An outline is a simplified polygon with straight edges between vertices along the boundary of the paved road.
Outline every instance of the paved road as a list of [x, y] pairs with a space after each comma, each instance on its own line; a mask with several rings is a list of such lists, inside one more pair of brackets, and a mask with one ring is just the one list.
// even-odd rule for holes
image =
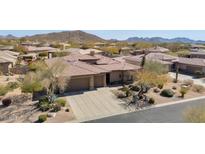
[[183, 112], [189, 107], [205, 105], [205, 100], [203, 97], [203, 99], [191, 101], [189, 101], [182, 103], [176, 104], [160, 107], [144, 110], [119, 115], [96, 120], [88, 121], [88, 123], [180, 123], [184, 122]]

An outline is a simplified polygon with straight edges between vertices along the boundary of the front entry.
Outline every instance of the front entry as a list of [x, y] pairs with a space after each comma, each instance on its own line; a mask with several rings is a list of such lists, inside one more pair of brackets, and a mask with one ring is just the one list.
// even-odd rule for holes
[[107, 73], [106, 76], [106, 84], [109, 85], [110, 83], [110, 73]]

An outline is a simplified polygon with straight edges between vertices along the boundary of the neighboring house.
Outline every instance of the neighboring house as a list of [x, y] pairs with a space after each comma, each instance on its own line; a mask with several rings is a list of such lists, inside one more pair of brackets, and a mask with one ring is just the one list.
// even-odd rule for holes
[[[176, 57], [161, 53], [150, 53], [146, 55], [146, 60], [156, 61], [164, 65], [168, 66], [170, 72], [173, 68], [173, 61], [177, 60], [178, 58]], [[142, 55], [132, 56], [130, 56], [124, 57], [125, 61], [128, 63], [135, 65], [140, 66], [143, 58], [144, 56], [144, 54], [140, 54]]]
[[104, 51], [95, 49], [84, 49], [86, 50], [81, 50], [79, 51], [81, 55], [82, 54], [93, 54], [91, 53], [97, 54], [101, 54], [106, 53]]
[[179, 70], [185, 73], [189, 73], [194, 74], [197, 72], [200, 72], [205, 73], [205, 59], [197, 58], [183, 58], [179, 57], [177, 62], [179, 67]]
[[124, 55], [125, 56], [130, 55], [130, 54], [133, 50], [133, 48], [127, 47], [122, 47], [119, 51], [120, 55]]
[[58, 60], [62, 61], [62, 60], [66, 62], [67, 63], [69, 67], [63, 72], [61, 73], [66, 76], [70, 77], [70, 79], [68, 87], [68, 91], [72, 91], [91, 90], [100, 87], [104, 87], [111, 84], [124, 83], [128, 82], [132, 82], [134, 78], [134, 73], [135, 73], [141, 68], [138, 66], [133, 65], [125, 62], [123, 63], [114, 59], [113, 59], [106, 57], [97, 54], [92, 56], [90, 55], [84, 55], [77, 53], [73, 54], [71, 54], [68, 56], [59, 58], [55, 58], [46, 60], [46, 62], [48, 65]]
[[9, 73], [11, 68], [16, 64], [18, 53], [10, 51], [0, 51], [0, 71], [4, 74], [5, 74]]
[[201, 51], [202, 50], [195, 52], [190, 52], [188, 56], [188, 58], [201, 58], [205, 59], [205, 50]]
[[157, 46], [154, 47], [146, 49], [147, 52], [150, 53], [166, 53], [170, 51], [169, 49], [163, 47]]
[[86, 49], [74, 48], [70, 48], [65, 50], [66, 52], [75, 53], [76, 53], [84, 55], [88, 55], [92, 54], [92, 52], [95, 54], [101, 54], [106, 53], [104, 51], [96, 49]]
[[42, 43], [38, 42], [26, 41], [27, 42], [22, 42], [21, 45], [26, 46], [38, 46]]
[[12, 63], [12, 65], [15, 65], [16, 62], [18, 57], [19, 53], [14, 52], [10, 51], [0, 51], [0, 58], [3, 59], [7, 60], [7, 61]]
[[105, 47], [107, 44], [108, 43], [100, 42], [96, 42], [94, 45], [98, 47]]
[[205, 50], [205, 46], [204, 45], [196, 44], [191, 44], [190, 50], [193, 52], [196, 52], [200, 50]]
[[141, 49], [132, 51], [133, 56], [134, 55], [138, 55], [143, 54], [146, 52], [146, 54], [151, 53], [166, 53], [170, 51], [169, 49], [163, 47], [157, 46], [154, 47], [145, 49]]
[[20, 58], [25, 61], [28, 62], [35, 61], [37, 58], [38, 57], [36, 53], [27, 53], [29, 54], [24, 54], [19, 56], [19, 58]]
[[56, 48], [48, 47], [41, 47], [29, 46], [25, 46], [26, 49], [28, 53], [34, 53], [47, 52], [56, 51], [57, 49]]
[[8, 74], [10, 69], [12, 66], [12, 62], [7, 61], [9, 60], [2, 59], [0, 56], [0, 73], [7, 74]]
[[1, 51], [6, 50], [13, 50], [14, 48], [14, 46], [10, 45], [0, 45], [0, 49]]

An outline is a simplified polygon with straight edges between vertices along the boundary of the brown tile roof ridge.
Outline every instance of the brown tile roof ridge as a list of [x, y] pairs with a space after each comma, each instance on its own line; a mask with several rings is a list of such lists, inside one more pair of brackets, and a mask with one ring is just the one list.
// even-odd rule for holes
[[97, 66], [93, 64], [89, 64], [85, 62], [80, 61], [76, 61], [74, 62], [70, 62], [71, 65], [74, 65], [78, 67], [89, 71], [94, 73], [95, 74], [104, 73], [108, 72], [108, 71], [98, 67]]
[[205, 59], [197, 58], [185, 58], [179, 57], [177, 62], [183, 64], [193, 65], [198, 66], [205, 66]]

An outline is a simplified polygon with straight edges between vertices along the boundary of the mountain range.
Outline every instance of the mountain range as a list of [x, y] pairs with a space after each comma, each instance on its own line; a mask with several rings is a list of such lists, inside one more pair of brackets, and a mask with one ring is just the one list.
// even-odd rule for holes
[[[63, 41], [80, 43], [99, 42], [115, 42], [119, 41], [134, 42], [143, 42], [162, 43], [172, 43], [176, 42], [183, 43], [202, 44], [205, 44], [205, 41], [199, 40], [193, 40], [188, 38], [182, 37], [173, 38], [171, 39], [159, 37], [144, 37], [146, 38], [140, 37], [131, 37], [125, 40], [118, 40], [116, 39], [106, 40], [95, 35], [88, 33], [87, 33], [83, 31], [78, 30], [74, 31], [68, 31], [56, 32], [45, 34], [40, 34], [29, 36], [27, 36], [23, 37], [30, 40], [47, 41], [54, 41], [65, 42]], [[14, 36], [9, 34], [9, 35], [4, 36], [0, 36], [0, 39], [14, 39], [19, 38]]]
[[199, 40], [194, 40], [187, 38], [183, 37], [179, 37], [170, 39], [159, 37], [153, 37], [147, 38], [149, 37], [144, 38], [140, 37], [131, 37], [126, 40], [124, 41], [131, 42], [145, 42], [160, 43], [176, 43], [174, 42], [185, 43], [200, 44], [205, 44], [205, 41]]

